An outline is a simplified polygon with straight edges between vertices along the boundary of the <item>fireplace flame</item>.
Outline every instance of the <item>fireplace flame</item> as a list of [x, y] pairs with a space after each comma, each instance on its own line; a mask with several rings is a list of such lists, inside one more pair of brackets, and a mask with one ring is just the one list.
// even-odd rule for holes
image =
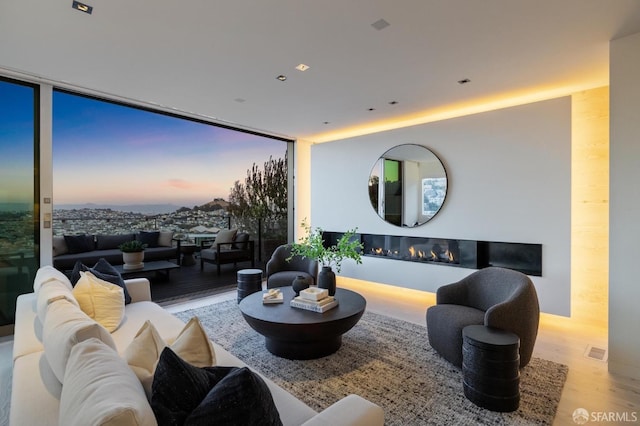
[[431, 257], [431, 260], [436, 261], [438, 260], [438, 257], [436, 253], [435, 253], [432, 249], [430, 253]]
[[410, 256], [411, 258], [415, 258], [416, 256], [416, 250], [412, 245], [410, 248], [409, 246], [409, 250]]
[[449, 262], [453, 262], [454, 260], [454, 256], [452, 252], [448, 250], [446, 252], [447, 257], [448, 255]]

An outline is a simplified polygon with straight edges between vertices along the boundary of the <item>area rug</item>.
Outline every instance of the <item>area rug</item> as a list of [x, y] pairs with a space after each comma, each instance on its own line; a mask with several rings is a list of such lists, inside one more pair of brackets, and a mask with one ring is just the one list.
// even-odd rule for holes
[[520, 409], [510, 413], [497, 413], [478, 407], [466, 399], [463, 393], [461, 370], [451, 365], [437, 354], [428, 343], [426, 327], [369, 312], [365, 313], [357, 325], [343, 336], [343, 345], [335, 354], [315, 360], [296, 361], [277, 357], [268, 352], [264, 345], [264, 338], [246, 324], [235, 301], [227, 301], [175, 314], [185, 321], [196, 315], [209, 333], [210, 338], [316, 410], [320, 411], [348, 394], [355, 393], [381, 406], [385, 412], [385, 425], [552, 425], [568, 371], [568, 366], [534, 357], [521, 372], [521, 394]]

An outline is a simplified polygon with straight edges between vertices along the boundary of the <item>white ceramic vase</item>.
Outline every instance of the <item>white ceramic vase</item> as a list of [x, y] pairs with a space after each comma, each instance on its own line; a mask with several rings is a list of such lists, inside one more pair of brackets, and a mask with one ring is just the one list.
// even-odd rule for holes
[[131, 270], [142, 269], [144, 266], [143, 259], [144, 261], [144, 251], [139, 252], [123, 252], [123, 262], [124, 260], [123, 270]]

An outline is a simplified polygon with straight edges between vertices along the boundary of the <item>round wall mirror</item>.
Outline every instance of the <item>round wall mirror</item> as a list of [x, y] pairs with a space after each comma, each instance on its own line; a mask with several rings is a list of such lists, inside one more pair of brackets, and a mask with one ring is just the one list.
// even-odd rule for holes
[[372, 206], [378, 215], [387, 222], [394, 225], [404, 227], [412, 227], [419, 226], [427, 222], [436, 215], [443, 205], [447, 191], [447, 176], [443, 165], [439, 158], [430, 150], [423, 146], [415, 144], [406, 144], [393, 147], [383, 154], [373, 166], [369, 179], [369, 195]]

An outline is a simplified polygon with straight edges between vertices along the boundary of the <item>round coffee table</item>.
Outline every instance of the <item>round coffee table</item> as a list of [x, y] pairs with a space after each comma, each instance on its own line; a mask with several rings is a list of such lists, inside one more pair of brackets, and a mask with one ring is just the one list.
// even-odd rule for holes
[[267, 350], [277, 356], [289, 359], [311, 359], [323, 357], [332, 354], [340, 348], [342, 341], [342, 335], [352, 328], [363, 315], [366, 305], [366, 300], [359, 294], [349, 290], [337, 288], [335, 296], [339, 302], [338, 306], [324, 313], [318, 313], [296, 308], [289, 306], [290, 300], [295, 296], [291, 287], [280, 287], [285, 302], [278, 304], [262, 304], [262, 291], [247, 296], [240, 302], [239, 307], [247, 323], [256, 331], [264, 336]]

